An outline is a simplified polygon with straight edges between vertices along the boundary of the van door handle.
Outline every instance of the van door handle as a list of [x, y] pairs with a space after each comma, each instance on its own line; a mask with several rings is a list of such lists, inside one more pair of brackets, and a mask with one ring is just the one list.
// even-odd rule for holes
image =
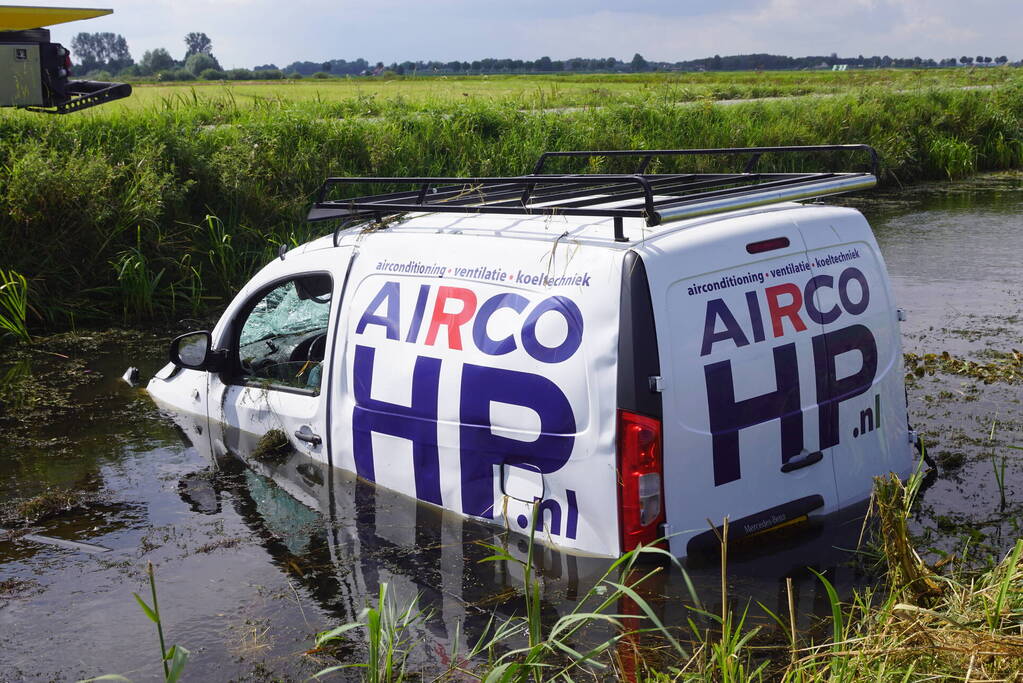
[[823, 459], [823, 453], [819, 451], [808, 454], [800, 458], [791, 459], [781, 466], [781, 472], [787, 473], [815, 464]]
[[308, 426], [303, 426], [301, 429], [294, 432], [295, 437], [299, 440], [314, 445], [320, 445], [322, 442], [322, 438], [318, 435], [312, 432]]

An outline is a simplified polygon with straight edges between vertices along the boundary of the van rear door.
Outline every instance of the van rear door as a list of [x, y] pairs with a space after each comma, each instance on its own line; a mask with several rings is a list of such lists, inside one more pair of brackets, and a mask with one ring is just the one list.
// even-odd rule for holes
[[806, 245], [813, 278], [806, 291], [806, 313], [824, 327], [824, 338], [816, 342], [817, 400], [821, 407], [819, 437], [821, 448], [832, 449], [840, 506], [848, 505], [870, 497], [873, 477], [890, 472], [906, 475], [914, 464], [908, 431], [900, 332], [895, 307], [884, 262], [866, 219], [854, 210], [832, 207], [809, 207], [796, 215]]
[[787, 211], [768, 211], [695, 226], [664, 237], [646, 257], [656, 320], [664, 390], [664, 482], [668, 531], [673, 554], [685, 555], [714, 540], [707, 519], [718, 525], [729, 516], [731, 538], [753, 534], [811, 513], [834, 510], [838, 497], [832, 461], [818, 447], [813, 342], [823, 331], [822, 326], [806, 316], [802, 294], [811, 275], [803, 238]]

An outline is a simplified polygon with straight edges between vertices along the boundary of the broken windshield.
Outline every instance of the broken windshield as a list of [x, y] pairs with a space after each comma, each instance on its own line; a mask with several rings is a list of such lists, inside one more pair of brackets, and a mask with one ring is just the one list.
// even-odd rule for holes
[[330, 306], [330, 293], [323, 297], [301, 299], [294, 281], [290, 281], [270, 291], [256, 304], [242, 328], [239, 344], [244, 347], [255, 342], [276, 337], [326, 329]]

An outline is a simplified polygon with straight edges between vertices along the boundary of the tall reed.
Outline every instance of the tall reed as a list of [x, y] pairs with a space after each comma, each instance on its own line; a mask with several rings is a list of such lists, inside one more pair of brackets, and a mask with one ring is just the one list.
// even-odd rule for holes
[[23, 342], [31, 342], [26, 323], [28, 308], [28, 286], [25, 277], [13, 270], [6, 270], [0, 269], [0, 328]]

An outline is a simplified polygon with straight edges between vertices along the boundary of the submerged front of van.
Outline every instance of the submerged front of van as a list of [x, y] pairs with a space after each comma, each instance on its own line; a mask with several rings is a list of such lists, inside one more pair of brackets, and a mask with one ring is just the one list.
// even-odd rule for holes
[[663, 406], [665, 525], [673, 554], [685, 556], [717, 544], [717, 537], [707, 520], [719, 526], [727, 516], [732, 540], [837, 511], [869, 497], [873, 477], [892, 471], [905, 476], [913, 467], [912, 444], [908, 429], [897, 313], [884, 264], [868, 224], [858, 212], [839, 208], [791, 204], [691, 221], [656, 240], [656, 247], [636, 246], [647, 270], [657, 333]]

